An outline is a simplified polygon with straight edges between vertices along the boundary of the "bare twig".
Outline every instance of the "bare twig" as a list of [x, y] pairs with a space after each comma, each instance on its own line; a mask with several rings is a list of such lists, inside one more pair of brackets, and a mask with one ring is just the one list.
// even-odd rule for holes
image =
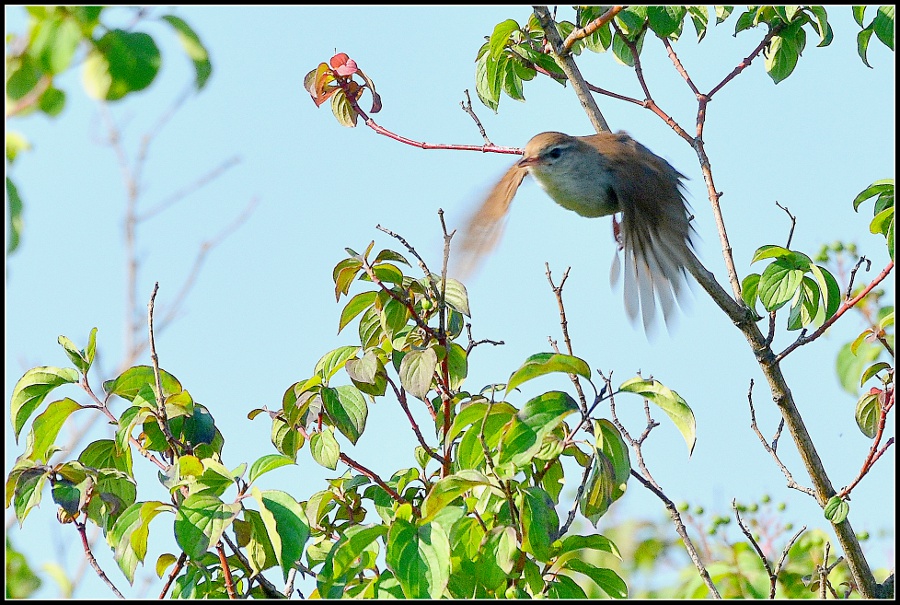
[[[794, 479], [790, 471], [777, 455], [775, 447], [776, 440], [773, 440], [773, 446], [768, 443], [758, 427], [752, 396], [752, 392], [755, 381], [751, 378], [748, 393], [748, 400], [751, 418], [751, 428], [759, 439], [764, 449], [769, 453], [784, 475], [787, 480], [787, 486], [807, 494], [814, 497], [816, 493], [810, 488], [799, 485]], [[782, 427], [779, 425], [779, 434]]]
[[472, 105], [468, 89], [464, 89], [464, 93], [467, 100], [459, 102], [461, 107], [473, 120], [477, 126], [482, 137], [486, 145], [491, 146], [495, 146], [489, 138], [480, 120], [474, 111]]
[[787, 214], [791, 221], [791, 225], [785, 248], [790, 249], [790, 247], [796, 224], [796, 218], [789, 210], [786, 206], [782, 206], [778, 201], [775, 201], [776, 206], [780, 208]]
[[732, 499], [732, 507], [739, 527], [745, 536], [750, 542], [763, 564], [770, 581], [770, 599], [774, 599], [776, 590], [777, 580], [777, 574], [772, 568], [765, 554], [754, 537], [741, 518], [740, 513], [737, 506], [736, 499]]
[[104, 572], [96, 560], [91, 550], [85, 529], [85, 524], [76, 520], [74, 523], [81, 538], [83, 548], [86, 556], [98, 576], [113, 592], [119, 599], [125, 599], [122, 594]]
[[852, 293], [853, 286], [855, 279], [857, 273], [863, 263], [866, 263], [866, 272], [871, 271], [871, 261], [864, 256], [861, 256], [858, 260], [853, 269], [851, 270], [846, 291], [845, 298], [850, 298]]

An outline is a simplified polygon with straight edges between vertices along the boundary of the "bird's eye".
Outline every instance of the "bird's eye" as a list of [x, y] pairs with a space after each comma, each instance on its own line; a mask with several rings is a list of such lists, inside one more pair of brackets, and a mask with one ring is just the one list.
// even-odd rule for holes
[[551, 149], [547, 154], [548, 157], [552, 159], [558, 159], [561, 157], [562, 153], [561, 149], [558, 147], [554, 147], [556, 148]]

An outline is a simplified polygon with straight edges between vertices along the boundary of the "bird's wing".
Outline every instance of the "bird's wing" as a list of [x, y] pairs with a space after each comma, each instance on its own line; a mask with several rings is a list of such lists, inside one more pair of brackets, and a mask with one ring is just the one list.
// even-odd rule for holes
[[480, 262], [498, 243], [504, 227], [507, 214], [512, 200], [527, 173], [527, 169], [514, 164], [504, 175], [491, 191], [477, 211], [472, 215], [462, 233], [462, 240], [454, 271], [459, 279], [464, 279], [472, 274]]
[[688, 259], [693, 255], [691, 237], [694, 231], [690, 223], [689, 207], [680, 189], [680, 179], [684, 177], [666, 162], [629, 137], [628, 144], [619, 147], [619, 151], [612, 159], [613, 170], [619, 169], [613, 188], [622, 209], [622, 235], [625, 258], [624, 267], [624, 290], [626, 310], [632, 322], [640, 312], [646, 332], [652, 330], [658, 300], [667, 326], [675, 315], [676, 302], [683, 293]]

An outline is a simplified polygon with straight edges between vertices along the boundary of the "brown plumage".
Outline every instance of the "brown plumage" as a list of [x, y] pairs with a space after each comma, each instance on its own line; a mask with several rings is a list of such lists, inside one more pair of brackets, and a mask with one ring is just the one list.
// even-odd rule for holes
[[[668, 163], [623, 132], [574, 137], [556, 132], [545, 132], [535, 136], [526, 144], [523, 158], [508, 170], [469, 221], [463, 235], [461, 273], [467, 274], [498, 242], [510, 204], [526, 173], [530, 173], [553, 200], [563, 207], [586, 217], [598, 217], [622, 213], [620, 243], [624, 253], [624, 290], [626, 313], [634, 321], [640, 311], [645, 329], [650, 329], [654, 322], [657, 300], [667, 323], [672, 319], [676, 300], [683, 292], [687, 264], [693, 255], [689, 209], [681, 190], [682, 175]], [[613, 264], [611, 280], [615, 285], [620, 271], [617, 254]]]

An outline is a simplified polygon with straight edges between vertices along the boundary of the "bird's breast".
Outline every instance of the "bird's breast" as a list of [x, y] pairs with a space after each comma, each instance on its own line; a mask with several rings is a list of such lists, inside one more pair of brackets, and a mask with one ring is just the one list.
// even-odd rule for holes
[[620, 210], [617, 200], [611, 193], [612, 185], [611, 175], [607, 171], [599, 170], [590, 175], [580, 174], [569, 174], [560, 170], [558, 166], [551, 170], [537, 166], [531, 166], [528, 170], [541, 187], [557, 204], [582, 216], [591, 218], [612, 215]]

